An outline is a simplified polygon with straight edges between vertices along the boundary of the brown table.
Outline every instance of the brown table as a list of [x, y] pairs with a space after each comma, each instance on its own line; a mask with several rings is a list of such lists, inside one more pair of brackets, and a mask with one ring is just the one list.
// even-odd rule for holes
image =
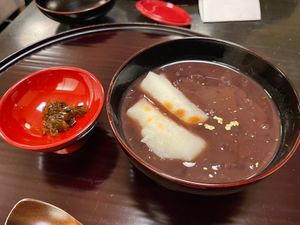
[[[215, 197], [196, 196], [169, 191], [157, 185], [137, 171], [133, 169], [113, 137], [107, 123], [106, 116], [103, 111], [90, 142], [82, 150], [70, 155], [40, 154], [21, 151], [0, 140], [0, 221], [4, 222], [11, 207], [22, 198], [36, 198], [57, 205], [72, 214], [84, 224], [152, 224], [264, 224], [293, 225], [300, 224], [300, 152], [296, 153], [292, 159], [274, 175], [242, 192], [231, 196]], [[198, 13], [197, 2], [189, 0], [187, 5], [177, 0], [192, 15], [193, 23], [190, 30], [241, 44], [255, 51], [282, 69], [293, 83], [297, 91], [300, 91], [299, 67], [300, 53], [300, 2], [295, 0], [275, 1], [268, 0], [262, 1], [262, 21], [246, 22], [203, 24]], [[88, 50], [86, 54], [90, 58], [89, 70], [97, 74], [99, 63], [94, 58], [97, 49], [106, 49], [106, 42], [115, 43], [119, 39], [128, 42], [141, 41], [129, 46], [119, 45], [119, 50], [124, 53], [117, 60], [107, 60], [113, 64], [100, 63], [103, 67], [103, 81], [106, 89], [111, 75], [120, 64], [124, 60], [135, 51], [149, 44], [166, 39], [175, 38], [183, 35], [169, 30], [159, 34], [149, 35], [142, 32], [130, 38], [122, 33], [97, 39], [90, 37], [82, 37], [47, 46], [31, 54], [6, 70], [0, 76], [0, 96], [4, 93], [10, 85], [23, 77], [28, 73], [44, 67], [59, 65], [62, 61], [71, 65], [86, 66], [77, 59], [73, 52], [85, 42]], [[52, 21], [42, 14], [31, 3], [9, 27], [0, 34], [0, 59], [31, 44], [60, 32], [69, 30], [73, 27]], [[151, 22], [135, 11], [134, 1], [119, 0], [113, 10], [101, 22], [105, 23], [138, 22]], [[62, 58], [64, 49], [69, 57]]]

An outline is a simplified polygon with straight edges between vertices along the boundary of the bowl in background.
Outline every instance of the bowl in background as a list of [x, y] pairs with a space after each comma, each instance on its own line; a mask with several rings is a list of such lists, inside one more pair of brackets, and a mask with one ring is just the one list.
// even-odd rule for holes
[[81, 23], [99, 18], [104, 16], [111, 10], [114, 5], [116, 0], [74, 0], [70, 1], [60, 0], [35, 0], [36, 5], [40, 11], [48, 17], [59, 22], [64, 23], [70, 24], [77, 23]]
[[[104, 94], [102, 86], [95, 76], [88, 72], [82, 69], [74, 67], [52, 67], [35, 72], [29, 75], [11, 87], [2, 97], [0, 103], [0, 134], [5, 141], [14, 146], [22, 149], [40, 152], [46, 152], [69, 153], [76, 150], [83, 144], [85, 139], [96, 123], [104, 102]], [[86, 113], [81, 117], [76, 118], [76, 123], [70, 129], [55, 136], [42, 133], [43, 127], [42, 121], [43, 119], [43, 109], [48, 101], [54, 102], [57, 101], [62, 101], [69, 105], [85, 105], [88, 109]]]
[[[106, 105], [108, 118], [113, 131], [119, 142], [132, 163], [145, 174], [162, 185], [170, 189], [197, 194], [207, 194], [209, 195], [233, 193], [242, 190], [247, 186], [263, 179], [272, 174], [285, 164], [294, 153], [299, 146], [300, 138], [299, 132], [300, 128], [300, 121], [299, 102], [297, 94], [284, 74], [277, 68], [259, 56], [244, 47], [225, 41], [212, 38], [184, 38], [182, 39], [172, 40], [155, 45], [139, 52], [122, 65], [116, 73], [112, 80], [107, 94]], [[120, 108], [124, 94], [129, 87], [142, 76], [148, 72], [162, 66], [188, 60], [212, 63], [228, 67], [240, 72], [255, 81], [270, 95], [278, 110], [282, 127], [281, 140], [278, 151], [271, 162], [260, 172], [249, 178], [232, 182], [224, 183], [195, 182], [178, 178], [165, 173], [162, 169], [159, 169], [140, 158], [132, 149], [125, 138], [120, 115]]]

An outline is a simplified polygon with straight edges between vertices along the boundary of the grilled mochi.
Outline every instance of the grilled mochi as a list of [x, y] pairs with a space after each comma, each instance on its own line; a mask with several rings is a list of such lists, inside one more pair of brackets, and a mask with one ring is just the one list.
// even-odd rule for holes
[[181, 120], [188, 124], [197, 124], [202, 123], [208, 119], [208, 116], [198, 107], [187, 98], [182, 92], [172, 85], [172, 84], [165, 76], [156, 74], [156, 73], [150, 71], [141, 83], [140, 86], [143, 91], [156, 101], [160, 103], [164, 108]]
[[185, 129], [163, 114], [154, 106], [149, 102], [146, 99], [142, 98], [130, 108], [128, 109], [127, 114], [131, 119], [135, 121], [140, 125], [142, 138], [141, 142], [145, 143], [151, 151], [163, 159], [177, 159], [187, 161], [192, 161], [198, 155], [202, 152], [206, 145], [206, 142], [200, 137]]

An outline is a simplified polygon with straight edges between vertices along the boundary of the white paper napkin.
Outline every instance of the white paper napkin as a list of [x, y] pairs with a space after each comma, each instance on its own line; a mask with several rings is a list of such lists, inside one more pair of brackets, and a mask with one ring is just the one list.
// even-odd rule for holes
[[199, 10], [201, 18], [203, 22], [217, 22], [236, 21], [240, 21], [261, 20], [261, 15], [260, 4], [259, 0], [199, 0]]

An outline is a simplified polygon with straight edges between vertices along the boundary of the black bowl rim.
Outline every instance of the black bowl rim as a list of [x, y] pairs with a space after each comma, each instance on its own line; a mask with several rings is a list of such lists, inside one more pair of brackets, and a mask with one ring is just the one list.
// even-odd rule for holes
[[46, 8], [42, 6], [38, 3], [38, 0], [34, 0], [37, 7], [42, 11], [53, 14], [62, 15], [67, 15], [82, 14], [96, 9], [102, 7], [107, 4], [114, 1], [115, 0], [107, 0], [103, 3], [96, 4], [95, 6], [87, 8], [87, 9], [80, 10], [74, 11], [61, 11], [51, 10]]
[[145, 162], [136, 155], [129, 149], [131, 149], [122, 139], [113, 122], [110, 104], [111, 92], [115, 82], [118, 77], [120, 72], [133, 60], [140, 54], [154, 47], [156, 47], [174, 42], [190, 40], [207, 41], [220, 43], [229, 46], [235, 47], [250, 54], [255, 57], [259, 60], [264, 62], [272, 67], [280, 73], [287, 81], [290, 85], [294, 93], [297, 98], [298, 104], [298, 110], [300, 107], [300, 100], [295, 88], [293, 86], [291, 81], [287, 77], [283, 71], [282, 71], [276, 66], [259, 55], [253, 51], [241, 45], [228, 41], [216, 38], [210, 37], [187, 37], [171, 40], [163, 41], [142, 49], [130, 57], [118, 68], [110, 82], [106, 97], [106, 109], [108, 120], [114, 134], [118, 141], [121, 145], [123, 150], [131, 157], [137, 162], [148, 170], [155, 174], [172, 182], [185, 186], [200, 189], [213, 188], [217, 189], [237, 187], [245, 186], [246, 185], [257, 182], [269, 176], [286, 164], [288, 160], [292, 157], [298, 148], [300, 143], [300, 131], [298, 131], [298, 135], [289, 153], [274, 166], [266, 170], [261, 171], [260, 173], [249, 178], [244, 180], [237, 181], [225, 183], [206, 183], [190, 181], [178, 178], [165, 173], [162, 171]]

